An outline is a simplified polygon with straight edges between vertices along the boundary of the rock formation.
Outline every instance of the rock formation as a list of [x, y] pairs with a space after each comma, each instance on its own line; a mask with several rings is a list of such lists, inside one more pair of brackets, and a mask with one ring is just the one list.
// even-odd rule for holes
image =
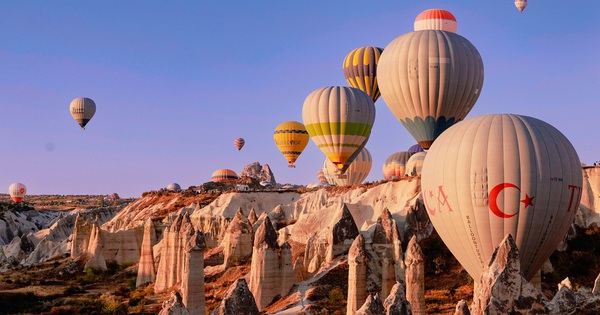
[[274, 175], [271, 170], [268, 164], [266, 164], [263, 166], [258, 162], [254, 162], [244, 167], [242, 171], [239, 175], [240, 178], [246, 176], [257, 180], [260, 182], [268, 182], [272, 186], [276, 185], [276, 181]]
[[244, 278], [240, 278], [232, 284], [220, 303], [213, 311], [210, 315], [237, 315], [241, 314], [250, 315], [259, 315], [260, 313], [252, 293], [249, 289]]
[[470, 311], [466, 302], [464, 299], [461, 299], [457, 304], [456, 306], [454, 315], [471, 315], [470, 312]]
[[277, 243], [277, 234], [269, 218], [270, 217], [266, 217], [258, 229], [255, 235], [250, 274], [248, 278], [249, 284], [249, 288], [255, 298], [256, 304], [259, 310], [263, 309], [277, 298], [286, 295], [289, 291], [294, 281], [294, 274], [291, 262], [291, 253], [289, 249], [289, 245], [285, 244], [281, 249]]
[[326, 239], [320, 239], [316, 237], [309, 237], [306, 244], [303, 260], [303, 264], [305, 268], [306, 274], [306, 279], [311, 278], [320, 268], [322, 263], [327, 252], [328, 244]]
[[182, 302], [182, 298], [179, 292], [173, 290], [169, 299], [163, 302], [162, 306], [162, 310], [157, 315], [188, 315], [190, 314], [185, 306]]
[[307, 278], [306, 271], [305, 267], [303, 263], [303, 258], [299, 257], [298, 257], [295, 262], [293, 266], [294, 273], [296, 282], [300, 282], [306, 280]]
[[381, 300], [378, 293], [374, 293], [376, 294], [371, 293], [367, 298], [365, 302], [359, 310], [354, 314], [359, 315], [385, 315], [385, 309]]
[[596, 278], [594, 284], [594, 286], [592, 290], [592, 294], [596, 295], [600, 295], [600, 273]]
[[417, 236], [417, 241], [421, 241], [426, 238], [431, 234], [433, 230], [433, 226], [427, 214], [425, 206], [421, 199], [417, 199], [414, 205], [409, 208], [406, 214], [404, 225], [404, 231], [402, 239], [404, 241], [409, 240], [413, 235]]
[[[401, 255], [401, 244], [398, 229], [396, 223], [388, 209], [386, 207], [378, 219], [373, 233], [372, 242], [372, 247], [379, 259], [377, 258], [378, 270], [381, 270], [381, 296], [388, 296], [391, 289], [398, 279], [404, 282], [404, 278], [400, 279], [397, 278], [396, 273], [396, 257]], [[404, 269], [404, 264], [402, 263], [399, 267]], [[400, 255], [396, 254], [397, 249], [400, 251]], [[402, 271], [402, 277], [404, 274]]]
[[425, 314], [424, 279], [424, 271], [425, 259], [421, 248], [417, 240], [417, 236], [413, 235], [408, 244], [406, 252], [405, 264], [406, 266], [406, 299], [410, 302], [413, 315], [414, 314]]
[[204, 237], [201, 231], [196, 231], [189, 241], [186, 245], [183, 265], [181, 289], [183, 299], [183, 303], [188, 310], [190, 315], [205, 315], [206, 313], [205, 293], [204, 284], [204, 251], [206, 247]]
[[252, 252], [254, 233], [252, 226], [248, 220], [243, 214], [241, 208], [239, 208], [226, 230], [221, 245], [223, 247], [224, 259], [224, 268], [234, 265], [238, 265], [247, 261], [252, 256]]
[[368, 260], [367, 253], [365, 249], [365, 241], [363, 235], [359, 234], [351, 245], [348, 255], [348, 263], [349, 267], [348, 280], [347, 314], [354, 314], [365, 301], [367, 297], [366, 287], [367, 279], [367, 264]]
[[189, 218], [189, 214], [184, 207], [177, 215], [170, 226], [164, 231], [161, 243], [161, 253], [159, 265], [157, 271], [156, 280], [154, 290], [158, 293], [164, 292], [170, 287], [180, 283], [182, 273], [184, 257], [184, 249], [195, 231]]
[[81, 255], [86, 253], [89, 246], [89, 242], [91, 233], [92, 226], [92, 222], [86, 220], [78, 213], [75, 220], [75, 224], [72, 237], [71, 246], [71, 258], [76, 259]]
[[106, 261], [104, 255], [104, 248], [105, 242], [103, 234], [96, 221], [93, 221], [91, 228], [91, 234], [87, 254], [89, 258], [88, 262], [85, 264], [84, 269], [90, 267], [94, 269], [107, 270]]
[[493, 253], [489, 263], [485, 268], [477, 284], [474, 294], [473, 303], [471, 307], [471, 314], [475, 315], [508, 314], [529, 314], [532, 309], [541, 309], [541, 313], [544, 314], [544, 298], [521, 274], [519, 252], [518, 247], [509, 233], [503, 240]]
[[411, 304], [407, 301], [405, 291], [405, 287], [401, 282], [397, 282], [393, 287], [389, 296], [385, 300], [383, 304], [386, 311], [385, 315], [411, 315], [412, 313]]
[[343, 204], [341, 211], [341, 217], [337, 223], [333, 227], [330, 234], [328, 236], [328, 243], [329, 245], [326, 258], [326, 262], [331, 262], [336, 257], [340, 255], [347, 254], [352, 243], [360, 233], [357, 226], [347, 205]]
[[254, 225], [258, 219], [258, 217], [254, 208], [251, 208], [251, 209], [248, 215], [248, 220], [251, 225]]
[[153, 246], [157, 243], [153, 220], [150, 217], [146, 222], [144, 226], [144, 233], [139, 263], [138, 266], [138, 272], [136, 282], [137, 287], [151, 283], [155, 281], [156, 277], [156, 272], [154, 260]]

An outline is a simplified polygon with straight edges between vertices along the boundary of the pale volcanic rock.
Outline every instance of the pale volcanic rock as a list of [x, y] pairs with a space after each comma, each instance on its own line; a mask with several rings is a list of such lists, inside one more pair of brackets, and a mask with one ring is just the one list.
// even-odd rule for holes
[[594, 223], [600, 225], [600, 167], [596, 166], [590, 166], [582, 168], [583, 176], [583, 186], [581, 192], [581, 200], [577, 218], [575, 223], [583, 227], [588, 227]]
[[87, 254], [89, 258], [88, 262], [85, 264], [84, 269], [90, 267], [94, 269], [107, 270], [106, 261], [104, 255], [104, 248], [105, 242], [102, 231], [98, 226], [97, 222], [93, 222], [91, 229], [91, 234]]
[[406, 267], [406, 299], [410, 302], [413, 315], [414, 314], [425, 314], [425, 303], [424, 274], [425, 258], [421, 248], [417, 240], [417, 236], [413, 235], [408, 244], [406, 251], [405, 263]]
[[184, 249], [195, 231], [190, 220], [189, 213], [186, 208], [182, 208], [177, 214], [171, 225], [164, 231], [161, 247], [161, 253], [159, 264], [157, 271], [155, 286], [154, 290], [158, 293], [164, 292], [170, 287], [180, 283], [182, 273], [184, 257]]
[[247, 315], [260, 315], [259, 311], [253, 295], [246, 283], [245, 278], [240, 278], [231, 285], [220, 304], [214, 309], [211, 315], [238, 315], [242, 314]]
[[120, 230], [115, 232], [111, 232], [101, 229], [104, 239], [105, 237], [104, 252], [103, 254], [107, 261], [113, 260], [120, 264], [125, 263], [134, 263], [139, 261], [144, 232], [144, 226], [138, 226], [127, 230]]
[[334, 225], [328, 238], [329, 247], [327, 253], [326, 261], [329, 262], [333, 261], [334, 257], [341, 255], [346, 254], [353, 242], [360, 233], [347, 205], [345, 203], [341, 208], [341, 216], [338, 222]]
[[400, 282], [396, 282], [387, 298], [384, 300], [383, 304], [386, 311], [385, 315], [412, 315], [412, 310], [410, 302], [406, 298], [406, 293], [404, 285]]
[[250, 273], [248, 277], [250, 291], [252, 292], [259, 310], [263, 309], [272, 302], [276, 297], [286, 295], [293, 284], [294, 280], [293, 268], [291, 264], [291, 251], [288, 255], [285, 251], [289, 251], [289, 245], [285, 246], [282, 250], [277, 243], [277, 234], [269, 218], [267, 216], [256, 232], [254, 242], [254, 247]]
[[258, 219], [258, 217], [254, 208], [251, 208], [251, 209], [248, 215], [248, 220], [251, 225], [254, 225]]
[[204, 282], [204, 251], [206, 246], [203, 234], [199, 231], [195, 231], [190, 240], [186, 245], [184, 259], [182, 274], [181, 292], [182, 292], [183, 303], [187, 308], [190, 315], [206, 315], [206, 308]]
[[544, 300], [543, 296], [521, 274], [519, 252], [518, 248], [511, 235], [507, 234], [502, 242], [495, 250], [488, 265], [484, 269], [480, 279], [478, 281], [474, 294], [473, 303], [471, 307], [471, 314], [475, 315], [486, 314], [529, 314], [532, 309], [536, 309], [543, 308]]
[[362, 234], [358, 234], [351, 246], [348, 253], [348, 260], [349, 270], [348, 279], [347, 314], [354, 314], [364, 303], [367, 297], [366, 287], [367, 285], [367, 270], [368, 258], [365, 246], [365, 240]]
[[403, 232], [402, 240], [406, 241], [410, 239], [414, 235], [417, 237], [417, 241], [421, 241], [426, 238], [432, 233], [433, 229], [433, 225], [430, 220], [426, 209], [422, 199], [417, 199], [415, 203], [410, 207], [406, 213]]
[[257, 180], [261, 182], [267, 182], [271, 184], [271, 186], [275, 186], [277, 184], [273, 173], [270, 168], [268, 164], [266, 164], [263, 166], [258, 162], [254, 162], [244, 167], [244, 169], [239, 173], [239, 177], [249, 177]]
[[254, 232], [252, 226], [247, 218], [243, 214], [241, 208], [239, 208], [234, 218], [229, 224], [224, 236], [221, 246], [223, 247], [224, 259], [224, 268], [228, 268], [230, 266], [242, 264], [251, 258], [254, 238]]
[[381, 300], [378, 293], [374, 293], [376, 294], [370, 293], [365, 302], [359, 310], [354, 314], [359, 315], [385, 315], [385, 309]]
[[37, 245], [33, 251], [29, 255], [25, 260], [25, 265], [34, 265], [32, 264], [43, 262], [63, 254], [67, 252], [66, 248], [67, 246], [66, 242], [53, 242], [48, 240], [44, 237]]
[[563, 279], [558, 285], [558, 290], [560, 291], [563, 287], [567, 287], [568, 289], [573, 290], [573, 287], [571, 282], [568, 276], [567, 278]]
[[293, 266], [293, 269], [296, 282], [301, 282], [307, 279], [306, 269], [303, 262], [303, 258], [299, 257], [298, 257], [295, 262]]
[[161, 311], [157, 315], [188, 315], [190, 314], [185, 306], [182, 301], [182, 297], [178, 291], [172, 291], [169, 299], [163, 302]]
[[463, 299], [461, 299], [457, 304], [456, 306], [454, 315], [471, 315], [469, 308], [465, 300]]
[[93, 223], [93, 221], [84, 219], [81, 214], [78, 213], [75, 220], [72, 239], [71, 244], [71, 258], [76, 259], [81, 255], [86, 254], [89, 246], [89, 242]]
[[156, 271], [154, 259], [154, 253], [153, 248], [157, 242], [156, 233], [152, 219], [148, 218], [144, 226], [144, 233], [141, 248], [141, 252], [138, 267], [138, 272], [136, 282], [137, 287], [151, 283], [156, 280]]
[[285, 211], [284, 213], [282, 205], [278, 205], [269, 213], [269, 217], [275, 228], [275, 230], [278, 230], [286, 225], [287, 225], [287, 221]]
[[[396, 250], [401, 250], [401, 242], [396, 222], [392, 217], [388, 209], [384, 209], [375, 226], [372, 238], [372, 247], [379, 259], [376, 260], [378, 272], [380, 269], [381, 279], [381, 296], [387, 296], [390, 292], [391, 289], [398, 279], [396, 276]], [[404, 264], [400, 264], [400, 268], [404, 268]], [[401, 280], [404, 281], [403, 277]]]
[[327, 253], [328, 243], [326, 239], [322, 239], [315, 237], [310, 237], [307, 241], [303, 261], [303, 265], [305, 266], [307, 273], [307, 278], [312, 277], [320, 268], [326, 254]]

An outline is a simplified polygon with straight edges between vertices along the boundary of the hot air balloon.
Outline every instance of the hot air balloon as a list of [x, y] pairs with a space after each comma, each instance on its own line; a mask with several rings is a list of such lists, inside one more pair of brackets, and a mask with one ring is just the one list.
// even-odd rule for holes
[[532, 278], [565, 236], [577, 212], [582, 192], [582, 171], [577, 153], [567, 138], [555, 128], [547, 123], [532, 117], [504, 114], [496, 114], [472, 118], [459, 123], [445, 131], [432, 146], [428, 152], [422, 170], [422, 195], [430, 219], [441, 238], [462, 265], [474, 279], [479, 279], [483, 269], [487, 265], [494, 250], [508, 233], [512, 235], [519, 249], [522, 273], [528, 280]]
[[181, 186], [177, 183], [171, 183], [167, 186], [167, 190], [175, 192], [177, 192], [181, 191]]
[[406, 164], [413, 153], [406, 151], [401, 151], [391, 154], [385, 161], [382, 169], [383, 175], [385, 180], [391, 180], [401, 178], [405, 176]]
[[344, 173], [356, 156], [365, 145], [370, 135], [375, 118], [375, 107], [371, 98], [361, 90], [349, 87], [332, 86], [318, 89], [312, 92], [306, 99], [303, 105], [302, 115], [305, 126], [311, 138], [328, 158], [332, 162], [337, 166], [339, 176]]
[[447, 31], [455, 33], [457, 32], [457, 21], [454, 15], [448, 11], [441, 9], [429, 9], [420, 13], [416, 18], [414, 24], [414, 31], [427, 30], [440, 30]]
[[376, 47], [367, 46], [354, 49], [345, 57], [343, 64], [343, 71], [346, 79], [350, 86], [360, 89], [369, 95], [374, 103], [379, 98], [380, 94], [377, 81], [377, 64], [383, 49]]
[[414, 144], [416, 145], [411, 146], [407, 151], [413, 154], [416, 153], [425, 151], [423, 149], [419, 144]]
[[301, 123], [294, 121], [288, 121], [277, 126], [274, 132], [274, 140], [277, 147], [282, 153], [289, 164], [288, 168], [295, 168], [294, 163], [305, 148], [309, 141], [309, 136], [304, 125]]
[[378, 65], [378, 80], [382, 96], [385, 102], [392, 112], [423, 148], [427, 150], [436, 138], [450, 126], [466, 117], [480, 95], [484, 76], [482, 60], [478, 51], [467, 39], [455, 33], [437, 30], [424, 30], [407, 33], [397, 38], [385, 48]]
[[416, 176], [421, 175], [422, 171], [422, 167], [424, 160], [426, 156], [426, 152], [422, 151], [414, 154], [410, 157], [406, 164], [405, 171], [405, 176], [409, 176], [413, 177]]
[[328, 182], [328, 181], [322, 168], [318, 170], [317, 177], [319, 183], [323, 183], [327, 184]]
[[323, 163], [322, 168], [322, 170], [328, 184], [331, 185], [336, 185], [336, 181], [335, 181], [337, 169], [334, 173], [330, 173], [330, 172], [327, 166], [330, 161], [326, 158]]
[[526, 7], [528, 3], [527, 4], [527, 0], [515, 0], [515, 5], [520, 12], [524, 12], [523, 11]]
[[241, 150], [245, 143], [245, 140], [242, 138], [238, 138], [236, 139], [235, 139], [234, 143], [235, 147], [239, 150], [237, 151]]
[[[341, 186], [350, 186], [361, 183], [365, 180], [369, 173], [371, 169], [372, 165], [372, 157], [369, 151], [365, 148], [363, 148], [356, 158], [350, 165], [346, 172], [346, 178], [340, 178], [333, 176], [333, 181], [334, 179], [336, 185]], [[337, 171], [337, 167], [330, 161], [326, 159], [327, 169], [330, 174], [333, 174]]]
[[214, 172], [213, 173], [211, 179], [212, 182], [218, 182], [226, 180], [227, 181], [234, 181], [238, 179], [238, 175], [232, 170], [228, 169], [219, 169]]
[[16, 182], [11, 184], [8, 189], [9, 194], [15, 203], [17, 203], [21, 202], [26, 194], [27, 190], [26, 186], [24, 184]]
[[77, 98], [73, 100], [70, 104], [70, 110], [71, 114], [80, 126], [82, 130], [85, 130], [85, 127], [94, 115], [96, 111], [96, 104], [92, 99], [83, 97], [81, 98]]

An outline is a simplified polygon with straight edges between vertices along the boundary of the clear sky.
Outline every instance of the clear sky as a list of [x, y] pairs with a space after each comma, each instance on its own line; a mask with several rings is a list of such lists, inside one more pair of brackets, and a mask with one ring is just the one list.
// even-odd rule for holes
[[[305, 97], [317, 88], [334, 85], [347, 85], [342, 72], [342, 60], [349, 51], [360, 46], [384, 47], [398, 36], [413, 30], [414, 17], [427, 8], [441, 8], [451, 11], [458, 19], [458, 33], [473, 42], [484, 60], [485, 78], [481, 96], [467, 118], [490, 113], [513, 113], [537, 117], [557, 127], [572, 141], [582, 161], [589, 165], [600, 159], [600, 45], [599, 0], [531, 0], [523, 13], [519, 13], [512, 1], [451, 0], [441, 1], [299, 1], [265, 0], [257, 1], [2, 1], [0, 7], [0, 190], [16, 181], [27, 184], [29, 194], [117, 194], [131, 198], [177, 181], [184, 188], [209, 181], [213, 170], [226, 167], [238, 172], [254, 161], [270, 165], [279, 183], [312, 184], [325, 157], [312, 141], [296, 163], [297, 169], [290, 169], [273, 142], [273, 129], [286, 120], [302, 121], [301, 110]], [[405, 150], [416, 142], [379, 98], [376, 104], [378, 115], [367, 147], [375, 160], [368, 181], [380, 180], [382, 163], [392, 153]], [[98, 112], [83, 132], [69, 114], [70, 100], [84, 96], [94, 99]], [[235, 137], [244, 137], [247, 145], [238, 153], [233, 144]]]

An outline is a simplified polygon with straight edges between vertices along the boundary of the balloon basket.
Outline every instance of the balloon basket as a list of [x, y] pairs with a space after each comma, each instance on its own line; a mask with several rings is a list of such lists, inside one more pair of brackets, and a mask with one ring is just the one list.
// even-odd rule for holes
[[288, 168], [295, 168], [295, 166], [293, 165], [288, 165]]
[[347, 175], [345, 174], [338, 174], [337, 177], [339, 179], [347, 179]]

